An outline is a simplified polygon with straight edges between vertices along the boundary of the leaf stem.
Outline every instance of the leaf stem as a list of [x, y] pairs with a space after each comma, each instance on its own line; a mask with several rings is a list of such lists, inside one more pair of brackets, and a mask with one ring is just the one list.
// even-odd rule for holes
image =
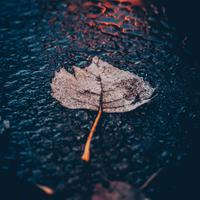
[[102, 114], [102, 110], [100, 105], [100, 107], [98, 113], [92, 126], [91, 130], [87, 139], [83, 155], [82, 155], [81, 159], [88, 162], [90, 159], [90, 148], [91, 140], [97, 126], [99, 121]]
[[159, 169], [148, 178], [145, 182], [140, 188], [140, 190], [142, 190], [149, 186], [149, 185], [157, 176], [162, 170], [162, 168]]

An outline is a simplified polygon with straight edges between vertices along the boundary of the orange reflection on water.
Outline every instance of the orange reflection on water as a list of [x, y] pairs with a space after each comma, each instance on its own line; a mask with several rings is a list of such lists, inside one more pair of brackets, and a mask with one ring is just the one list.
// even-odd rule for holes
[[98, 28], [101, 32], [109, 34], [114, 36], [118, 36], [120, 32], [123, 33], [130, 33], [130, 30], [134, 30], [138, 31], [139, 30], [143, 30], [147, 27], [145, 23], [145, 21], [143, 21], [136, 16], [135, 11], [135, 6], [139, 6], [142, 10], [143, 9], [141, 0], [117, 0], [113, 1], [103, 0], [96, 3], [89, 1], [88, 1], [82, 4], [83, 12], [85, 13], [86, 19], [86, 23], [90, 26]]

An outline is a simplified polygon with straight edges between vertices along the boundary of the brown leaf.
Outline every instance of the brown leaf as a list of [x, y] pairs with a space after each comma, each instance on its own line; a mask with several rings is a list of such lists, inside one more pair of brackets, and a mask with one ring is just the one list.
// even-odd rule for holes
[[94, 57], [91, 64], [87, 67], [83, 69], [74, 66], [74, 75], [68, 72], [63, 68], [58, 72], [56, 72], [51, 84], [52, 90], [52, 96], [56, 99], [65, 107], [72, 109], [89, 109], [99, 111], [88, 137], [85, 147], [84, 153], [82, 159], [89, 162], [90, 156], [90, 145], [93, 134], [96, 128], [102, 114], [102, 112], [112, 113], [117, 112], [127, 112], [133, 110], [142, 105], [150, 101], [153, 93], [155, 89], [151, 87], [149, 83], [145, 81], [140, 77], [134, 74], [127, 71], [121, 70], [103, 61], [97, 57]]
[[56, 99], [65, 107], [72, 109], [80, 109], [80, 108], [93, 110], [98, 111], [100, 102], [101, 94], [102, 96], [102, 111], [108, 113], [121, 112], [125, 112], [133, 110], [142, 105], [149, 102], [154, 90], [150, 85], [140, 77], [134, 74], [127, 71], [121, 70], [103, 61], [97, 57], [94, 57], [91, 64], [87, 67], [83, 69], [77, 67], [73, 67], [74, 71], [74, 75], [69, 73], [62, 67], [59, 72], [56, 72], [51, 84], [52, 90], [52, 96]]
[[140, 190], [134, 188], [130, 185], [126, 183], [118, 181], [111, 181], [108, 188], [106, 188], [100, 184], [98, 184], [95, 186], [94, 193], [92, 199], [93, 200], [147, 200]]

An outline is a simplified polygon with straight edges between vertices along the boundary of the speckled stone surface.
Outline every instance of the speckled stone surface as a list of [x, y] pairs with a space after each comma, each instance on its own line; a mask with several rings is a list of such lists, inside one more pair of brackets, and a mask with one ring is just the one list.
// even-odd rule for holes
[[[144, 20], [148, 30], [140, 30], [139, 35], [127, 34], [119, 31], [118, 36], [114, 36], [103, 32], [97, 27], [87, 25], [86, 11], [79, 6], [75, 11], [69, 8], [69, 1], [8, 0], [0, 3], [0, 15], [2, 16], [0, 24], [1, 38], [0, 79], [1, 89], [1, 126], [9, 125], [12, 129], [8, 149], [2, 156], [3, 163], [0, 169], [5, 170], [13, 169], [17, 175], [32, 183], [47, 185], [58, 191], [64, 189], [69, 199], [84, 199], [86, 195], [90, 196], [90, 192], [96, 183], [100, 183], [103, 177], [115, 180], [126, 181], [133, 185], [139, 186], [155, 171], [171, 162], [179, 162], [187, 153], [190, 144], [187, 139], [189, 131], [185, 126], [187, 119], [196, 117], [193, 113], [188, 112], [191, 101], [186, 87], [191, 77], [196, 74], [186, 70], [185, 66], [192, 65], [175, 52], [173, 30], [167, 23], [166, 17], [161, 8], [155, 9], [152, 5], [145, 11], [138, 8], [134, 12], [141, 12], [138, 16]], [[93, 56], [98, 56], [113, 65], [136, 74], [142, 77], [157, 89], [157, 95], [148, 106], [141, 107], [132, 112], [116, 114], [104, 114], [100, 124], [94, 136], [92, 143], [92, 155], [91, 162], [88, 166], [80, 160], [86, 138], [96, 114], [96, 112], [88, 110], [69, 110], [63, 107], [50, 95], [51, 91], [50, 84], [55, 71], [63, 67], [72, 72], [72, 65], [84, 67], [89, 64]], [[80, 6], [81, 1], [76, 2]]]

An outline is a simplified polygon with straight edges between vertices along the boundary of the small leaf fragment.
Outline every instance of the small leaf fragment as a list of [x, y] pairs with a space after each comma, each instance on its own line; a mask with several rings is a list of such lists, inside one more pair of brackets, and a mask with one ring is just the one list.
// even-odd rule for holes
[[38, 189], [39, 188], [47, 194], [49, 195], [53, 195], [54, 194], [54, 190], [44, 185], [37, 184]]

